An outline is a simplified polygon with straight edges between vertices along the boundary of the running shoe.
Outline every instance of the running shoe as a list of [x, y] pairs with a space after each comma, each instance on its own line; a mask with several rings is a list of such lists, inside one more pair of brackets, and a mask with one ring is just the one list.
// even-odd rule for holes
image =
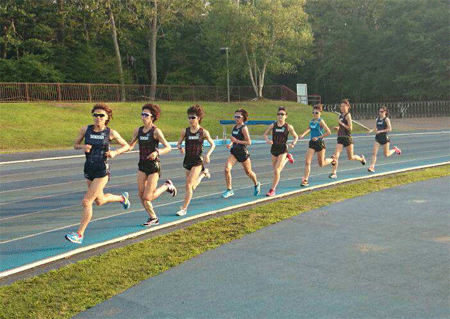
[[274, 189], [270, 189], [266, 195], [267, 197], [274, 196], [276, 194]]
[[147, 222], [143, 223], [143, 226], [148, 226], [159, 225], [159, 218], [148, 218]]
[[73, 243], [80, 244], [82, 244], [83, 240], [83, 236], [80, 236], [78, 233], [74, 232], [73, 233], [65, 235], [65, 238], [69, 241]]
[[376, 171], [372, 168], [370, 166], [368, 169], [368, 172], [373, 173]]
[[397, 155], [401, 155], [402, 153], [402, 152], [398, 147], [394, 146], [393, 148], [397, 154]]
[[210, 169], [204, 169], [203, 173], [205, 177], [205, 178], [209, 179], [211, 176], [209, 170]]
[[288, 152], [286, 157], [290, 164], [291, 162], [291, 164], [294, 163], [294, 159], [292, 155], [289, 153]]
[[127, 192], [122, 193], [121, 195], [123, 198], [122, 202], [121, 202], [124, 208], [125, 209], [129, 209], [131, 205], [130, 201], [129, 200], [129, 193]]
[[307, 179], [302, 179], [302, 183], [299, 185], [303, 187], [309, 186], [309, 184]]
[[331, 163], [333, 167], [334, 166], [337, 164], [336, 156], [334, 155], [331, 156], [332, 161]]
[[361, 155], [362, 161], [361, 159], [361, 164], [364, 165], [366, 164], [366, 160], [364, 156], [365, 155]]
[[258, 181], [257, 185], [254, 186], [254, 196], [258, 196], [260, 193], [261, 187], [261, 183], [259, 182]]
[[183, 216], [187, 214], [187, 209], [184, 209], [180, 208], [180, 209], [176, 214], [179, 216]]
[[165, 185], [169, 186], [168, 187], [167, 192], [173, 195], [171, 196], [174, 197], [177, 195], [177, 189], [174, 185], [171, 180], [166, 180]]
[[234, 195], [234, 191], [231, 189], [227, 189], [221, 196], [224, 198], [226, 198], [230, 197]]
[[330, 179], [336, 179], [337, 177], [337, 175], [333, 173], [332, 172], [329, 176]]

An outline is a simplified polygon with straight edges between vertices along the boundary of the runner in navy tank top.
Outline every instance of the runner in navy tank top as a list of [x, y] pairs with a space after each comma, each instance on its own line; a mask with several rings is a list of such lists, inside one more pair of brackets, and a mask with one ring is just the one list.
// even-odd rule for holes
[[[153, 124], [160, 118], [161, 110], [159, 106], [151, 103], [144, 105], [141, 109], [141, 118], [144, 125], [134, 130], [133, 138], [130, 143], [130, 149], [133, 149], [137, 142], [139, 145], [139, 152], [138, 173], [137, 177], [139, 198], [148, 215], [148, 220], [142, 225], [146, 226], [159, 225], [159, 220], [151, 202], [160, 196], [163, 192], [167, 191], [174, 196], [178, 193], [171, 180], [167, 180], [163, 185], [157, 187], [159, 178], [161, 173], [161, 167], [159, 157], [171, 151], [171, 147], [165, 138], [161, 130]], [[161, 149], [157, 148], [160, 142], [164, 147]]]
[[[204, 168], [204, 164], [208, 164], [210, 161], [210, 156], [216, 146], [208, 131], [201, 127], [200, 124], [205, 114], [203, 108], [199, 105], [195, 105], [188, 108], [187, 112], [189, 124], [188, 128], [182, 130], [177, 146], [181, 153], [185, 155], [183, 166], [186, 170], [186, 189], [184, 202], [177, 214], [178, 216], [182, 216], [186, 215], [188, 206], [192, 198], [194, 191], [204, 177], [210, 178], [209, 170]], [[210, 145], [209, 151], [203, 156], [203, 143], [204, 139], [208, 141]], [[182, 147], [183, 140], [185, 143], [185, 147]]]
[[377, 159], [377, 154], [380, 146], [383, 146], [384, 153], [385, 157], [388, 157], [395, 153], [399, 155], [402, 153], [398, 147], [394, 146], [391, 150], [389, 149], [390, 143], [389, 136], [388, 138], [387, 133], [392, 131], [391, 123], [388, 117], [388, 111], [386, 107], [382, 106], [379, 110], [379, 115], [377, 119], [376, 118], [375, 128], [369, 132], [376, 131], [375, 142], [373, 148], [372, 157], [372, 161], [368, 171], [372, 173], [375, 172], [375, 166]]
[[[272, 185], [266, 196], [272, 196], [276, 194], [275, 190], [279, 182], [281, 172], [287, 162], [293, 163], [294, 161], [292, 155], [287, 152], [287, 141], [289, 133], [294, 137], [293, 142], [289, 144], [289, 148], [294, 148], [298, 140], [298, 136], [292, 125], [286, 123], [287, 111], [285, 107], [279, 107], [277, 114], [277, 121], [270, 125], [264, 134], [265, 139], [267, 144], [271, 145], [272, 162], [273, 172], [273, 178]], [[270, 141], [268, 136], [272, 131], [272, 138]]]
[[[85, 231], [92, 217], [92, 208], [94, 200], [98, 206], [111, 202], [120, 202], [126, 210], [130, 207], [129, 195], [126, 191], [122, 195], [104, 194], [103, 191], [109, 179], [109, 169], [107, 161], [108, 158], [114, 158], [115, 156], [127, 151], [129, 147], [128, 143], [121, 137], [119, 133], [107, 126], [112, 117], [112, 111], [106, 104], [100, 103], [95, 105], [91, 111], [94, 121], [94, 125], [89, 125], [82, 128], [74, 143], [74, 149], [81, 149], [85, 152], [86, 160], [84, 167], [84, 175], [86, 179], [88, 190], [85, 195], [82, 202], [83, 208], [83, 213], [80, 225], [77, 232], [65, 235], [65, 238], [71, 242], [81, 244], [83, 241]], [[121, 146], [119, 149], [111, 151], [109, 147], [111, 140], [116, 140]]]
[[340, 108], [341, 113], [339, 117], [338, 124], [339, 125], [333, 128], [338, 131], [337, 143], [334, 155], [332, 157], [336, 162], [336, 164], [332, 166], [332, 173], [328, 176], [331, 178], [337, 178], [336, 174], [338, 166], [338, 161], [343, 148], [345, 147], [349, 161], [359, 161], [364, 166], [366, 162], [364, 155], [359, 156], [354, 154], [354, 146], [351, 134], [353, 128], [351, 115], [349, 111], [351, 107], [349, 101], [346, 99], [341, 101]]
[[330, 130], [323, 119], [320, 116], [323, 108], [322, 104], [318, 104], [313, 107], [313, 114], [314, 118], [310, 121], [309, 126], [300, 136], [300, 139], [309, 133], [311, 138], [309, 142], [309, 146], [305, 156], [305, 166], [303, 178], [300, 186], [308, 186], [309, 184], [308, 180], [309, 180], [312, 159], [315, 153], [317, 153], [317, 158], [320, 168], [330, 164], [335, 164], [335, 161], [331, 158], [325, 158], [326, 147], [323, 138], [331, 134]]
[[234, 192], [232, 188], [232, 182], [231, 171], [233, 167], [237, 162], [241, 163], [247, 176], [253, 181], [254, 187], [253, 195], [256, 196], [260, 193], [260, 185], [255, 174], [252, 169], [250, 155], [247, 149], [247, 145], [251, 145], [251, 141], [248, 129], [245, 123], [248, 118], [248, 114], [246, 110], [242, 109], [237, 109], [234, 116], [236, 123], [232, 131], [230, 140], [232, 144], [227, 144], [227, 148], [231, 148], [229, 156], [225, 165], [225, 175], [227, 190], [222, 195], [223, 198], [227, 198], [234, 195]]

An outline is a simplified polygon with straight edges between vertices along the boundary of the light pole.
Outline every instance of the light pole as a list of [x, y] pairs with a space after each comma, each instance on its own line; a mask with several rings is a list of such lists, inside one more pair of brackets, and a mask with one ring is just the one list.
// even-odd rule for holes
[[222, 47], [221, 49], [222, 53], [224, 50], [226, 54], [226, 58], [227, 74], [227, 89], [228, 103], [230, 103], [230, 94], [229, 77], [229, 69], [228, 56], [228, 52], [229, 48], [227, 47]]

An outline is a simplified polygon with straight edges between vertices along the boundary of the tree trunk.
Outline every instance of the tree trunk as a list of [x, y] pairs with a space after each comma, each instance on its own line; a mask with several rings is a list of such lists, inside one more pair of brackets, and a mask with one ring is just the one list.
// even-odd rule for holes
[[120, 79], [121, 89], [121, 101], [126, 101], [125, 90], [124, 75], [122, 65], [122, 63], [120, 51], [117, 38], [117, 32], [113, 13], [111, 7], [110, 2], [109, 4], [109, 9], [111, 28], [114, 45], [116, 56], [117, 67], [118, 69]]
[[255, 92], [256, 97], [258, 97], [258, 86], [257, 82], [256, 69], [255, 71], [255, 75], [253, 74], [253, 70], [252, 68], [250, 59], [246, 48], [244, 44], [244, 49], [248, 66], [249, 73], [252, 84], [252, 86]]
[[157, 1], [154, 1], [154, 7], [155, 13], [153, 18], [150, 22], [150, 37], [149, 39], [150, 57], [151, 87], [150, 94], [150, 101], [154, 101], [156, 96], [157, 74], [156, 54], [157, 40], [157, 34], [158, 30], [157, 23]]

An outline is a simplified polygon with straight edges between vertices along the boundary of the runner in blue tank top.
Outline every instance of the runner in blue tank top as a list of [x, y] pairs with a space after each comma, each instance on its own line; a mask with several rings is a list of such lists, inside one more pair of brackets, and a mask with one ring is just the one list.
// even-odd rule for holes
[[345, 147], [349, 161], [359, 161], [363, 165], [367, 164], [364, 155], [359, 156], [354, 154], [354, 147], [352, 138], [351, 133], [353, 128], [351, 115], [349, 112], [351, 107], [349, 101], [346, 99], [341, 101], [340, 108], [341, 113], [339, 117], [338, 126], [333, 128], [338, 131], [337, 134], [338, 134], [337, 143], [334, 155], [332, 157], [336, 162], [336, 164], [332, 166], [332, 173], [328, 176], [331, 178], [337, 178], [336, 172], [337, 172], [339, 158], [343, 148]]
[[[287, 111], [285, 107], [279, 107], [277, 114], [277, 121], [270, 125], [264, 134], [265, 139], [267, 144], [271, 145], [272, 162], [273, 172], [273, 178], [272, 185], [266, 196], [272, 196], [276, 194], [276, 188], [279, 182], [281, 172], [287, 162], [293, 163], [294, 161], [292, 155], [287, 152], [287, 141], [289, 133], [293, 135], [294, 141], [288, 145], [290, 148], [294, 148], [298, 140], [298, 136], [292, 125], [286, 123]], [[269, 140], [268, 135], [272, 131], [272, 140]]]
[[390, 143], [389, 136], [388, 138], [387, 133], [392, 131], [391, 123], [388, 117], [388, 111], [386, 107], [382, 106], [379, 110], [379, 115], [377, 119], [376, 118], [375, 128], [369, 132], [375, 131], [376, 133], [375, 140], [373, 148], [372, 157], [372, 161], [368, 171], [372, 173], [375, 172], [375, 166], [377, 158], [377, 153], [380, 146], [383, 146], [384, 153], [385, 157], [388, 157], [395, 153], [399, 155], [403, 152], [397, 147], [395, 145], [392, 150], [389, 149]]
[[331, 132], [324, 120], [320, 116], [323, 108], [322, 104], [313, 106], [313, 114], [314, 118], [310, 121], [308, 129], [307, 129], [300, 135], [300, 139], [309, 133], [311, 138], [309, 142], [309, 147], [306, 153], [305, 158], [305, 162], [304, 177], [303, 175], [301, 186], [307, 186], [310, 184], [308, 182], [310, 174], [311, 168], [311, 164], [314, 153], [317, 153], [317, 158], [319, 166], [323, 167], [330, 164], [335, 164], [335, 161], [331, 158], [325, 158], [326, 147], [323, 138], [331, 134]]
[[247, 145], [251, 145], [251, 141], [248, 129], [245, 123], [248, 118], [248, 114], [246, 110], [242, 109], [239, 109], [235, 111], [234, 117], [236, 124], [232, 130], [231, 139], [231, 144], [227, 144], [227, 148], [231, 148], [229, 156], [225, 165], [225, 175], [227, 190], [222, 195], [223, 198], [227, 198], [234, 195], [234, 192], [232, 188], [232, 182], [231, 171], [234, 165], [239, 161], [242, 165], [245, 172], [254, 183], [254, 190], [253, 195], [256, 196], [260, 193], [260, 184], [257, 179], [256, 174], [253, 172], [251, 164], [250, 155], [246, 147]]
[[[83, 213], [80, 225], [76, 233], [67, 234], [65, 238], [71, 242], [81, 244], [83, 241], [85, 231], [92, 217], [92, 208], [94, 200], [98, 206], [111, 202], [120, 202], [126, 210], [130, 207], [129, 195], [126, 191], [122, 195], [104, 194], [103, 191], [109, 179], [109, 167], [107, 161], [108, 158], [112, 158], [127, 151], [129, 147], [128, 143], [121, 137], [119, 133], [107, 126], [112, 117], [112, 111], [106, 104], [100, 103], [95, 105], [91, 111], [94, 121], [94, 125], [89, 125], [82, 128], [74, 143], [74, 149], [81, 149], [85, 152], [86, 158], [84, 169], [84, 175], [86, 179], [88, 190], [85, 195], [82, 202], [83, 208]], [[121, 146], [119, 149], [110, 151], [109, 146], [111, 140], [116, 140]], [[84, 139], [84, 144], [81, 143]]]
[[[153, 124], [160, 118], [161, 110], [159, 106], [150, 103], [143, 106], [141, 110], [141, 118], [144, 125], [135, 129], [130, 145], [130, 151], [139, 142], [139, 157], [137, 181], [138, 183], [138, 194], [141, 202], [148, 215], [148, 220], [142, 225], [146, 226], [159, 225], [159, 220], [151, 202], [160, 196], [163, 192], [167, 191], [174, 196], [178, 193], [171, 180], [167, 180], [162, 186], [157, 187], [158, 182], [161, 172], [161, 167], [159, 157], [171, 151], [171, 147], [165, 138], [161, 130]], [[157, 148], [160, 142], [164, 147], [161, 149]]]
[[[188, 128], [182, 130], [177, 146], [181, 153], [185, 155], [183, 166], [186, 170], [186, 190], [184, 202], [177, 214], [178, 216], [182, 216], [186, 215], [188, 206], [192, 198], [194, 191], [204, 177], [210, 178], [209, 170], [204, 168], [204, 163], [208, 164], [210, 161], [210, 156], [215, 148], [215, 144], [208, 131], [201, 127], [200, 125], [205, 113], [203, 109], [200, 105], [195, 105], [188, 108], [187, 112], [189, 124]], [[210, 149], [203, 157], [203, 142], [205, 139], [210, 143]], [[185, 147], [181, 147], [183, 140], [185, 143]]]

